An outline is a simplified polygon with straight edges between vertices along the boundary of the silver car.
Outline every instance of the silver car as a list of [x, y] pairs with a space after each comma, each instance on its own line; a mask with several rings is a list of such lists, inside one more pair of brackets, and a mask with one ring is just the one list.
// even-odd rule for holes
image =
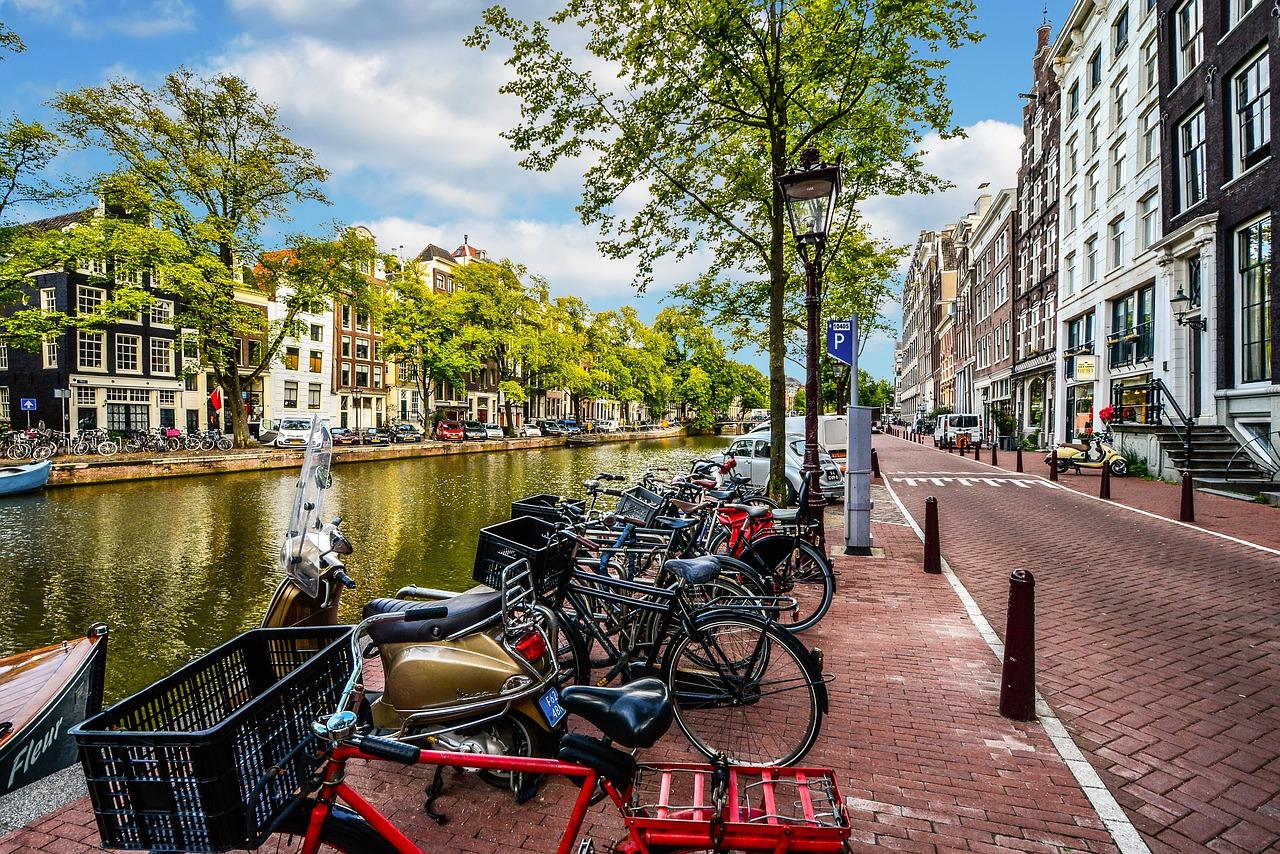
[[[752, 485], [763, 487], [768, 483], [770, 444], [768, 438], [752, 435], [734, 439], [727, 451], [738, 460], [734, 472], [750, 478]], [[820, 486], [823, 496], [829, 500], [843, 501], [845, 487], [843, 474], [827, 450], [819, 448], [819, 463], [821, 470]], [[804, 440], [800, 436], [788, 436], [785, 460], [785, 475], [788, 482], [788, 502], [794, 502], [800, 486], [804, 451]], [[721, 453], [708, 457], [721, 463], [727, 454]]]

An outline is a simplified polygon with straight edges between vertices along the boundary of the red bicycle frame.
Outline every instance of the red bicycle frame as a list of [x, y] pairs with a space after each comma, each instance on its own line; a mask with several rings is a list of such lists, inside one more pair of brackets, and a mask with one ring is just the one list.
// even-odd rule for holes
[[717, 509], [717, 519], [719, 523], [729, 529], [730, 533], [727, 546], [729, 555], [740, 559], [746, 543], [773, 530], [773, 522], [770, 515], [758, 518], [751, 518], [747, 511], [730, 507]]

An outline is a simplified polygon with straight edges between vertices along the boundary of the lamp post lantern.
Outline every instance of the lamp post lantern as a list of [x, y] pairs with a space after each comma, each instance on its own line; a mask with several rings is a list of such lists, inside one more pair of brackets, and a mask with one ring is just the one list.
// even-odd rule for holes
[[799, 165], [779, 177], [778, 182], [785, 201], [793, 237], [806, 272], [807, 351], [805, 405], [805, 449], [801, 473], [808, 483], [806, 506], [808, 516], [816, 522], [820, 548], [825, 552], [824, 499], [821, 491], [818, 440], [818, 417], [820, 401], [819, 363], [820, 283], [823, 253], [826, 247], [829, 225], [841, 184], [839, 160], [834, 164], [820, 161], [817, 149], [809, 148], [802, 153]]

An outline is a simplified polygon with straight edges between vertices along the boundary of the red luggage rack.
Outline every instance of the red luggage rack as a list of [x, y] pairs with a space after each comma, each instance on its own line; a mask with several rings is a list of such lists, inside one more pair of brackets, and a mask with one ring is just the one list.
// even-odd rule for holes
[[[709, 847], [721, 850], [792, 852], [844, 852], [851, 830], [848, 815], [840, 796], [833, 772], [827, 769], [729, 766], [724, 803], [717, 808], [712, 780], [713, 770], [705, 765], [672, 763], [659, 766], [642, 766], [637, 774], [627, 818], [628, 828], [644, 847]], [[722, 833], [718, 844], [712, 835]]]

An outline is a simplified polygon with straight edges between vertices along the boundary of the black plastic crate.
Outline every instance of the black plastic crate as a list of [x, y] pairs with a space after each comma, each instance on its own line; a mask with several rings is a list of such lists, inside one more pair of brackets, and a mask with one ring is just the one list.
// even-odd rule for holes
[[332, 713], [354, 666], [350, 646], [350, 626], [249, 630], [153, 685], [73, 728], [104, 847], [130, 850], [216, 852], [259, 845], [273, 822], [295, 802], [295, 793], [313, 771], [314, 757], [299, 748], [311, 735], [311, 723]]
[[657, 516], [661, 515], [663, 508], [667, 504], [667, 499], [660, 495], [641, 486], [634, 486], [624, 491], [617, 504], [614, 512], [619, 515], [639, 520], [643, 527], [652, 527]]
[[[525, 516], [539, 518], [553, 523], [565, 521], [558, 506], [561, 502], [561, 496], [553, 494], [537, 494], [513, 502], [511, 506], [511, 518]], [[568, 500], [564, 502], [571, 513], [581, 517], [585, 511], [585, 502], [581, 500]]]
[[522, 559], [528, 560], [535, 590], [540, 594], [550, 594], [558, 588], [572, 565], [572, 541], [566, 542], [556, 535], [556, 526], [546, 520], [533, 516], [519, 516], [481, 529], [473, 571], [473, 580], [497, 589], [501, 589], [503, 569]]

